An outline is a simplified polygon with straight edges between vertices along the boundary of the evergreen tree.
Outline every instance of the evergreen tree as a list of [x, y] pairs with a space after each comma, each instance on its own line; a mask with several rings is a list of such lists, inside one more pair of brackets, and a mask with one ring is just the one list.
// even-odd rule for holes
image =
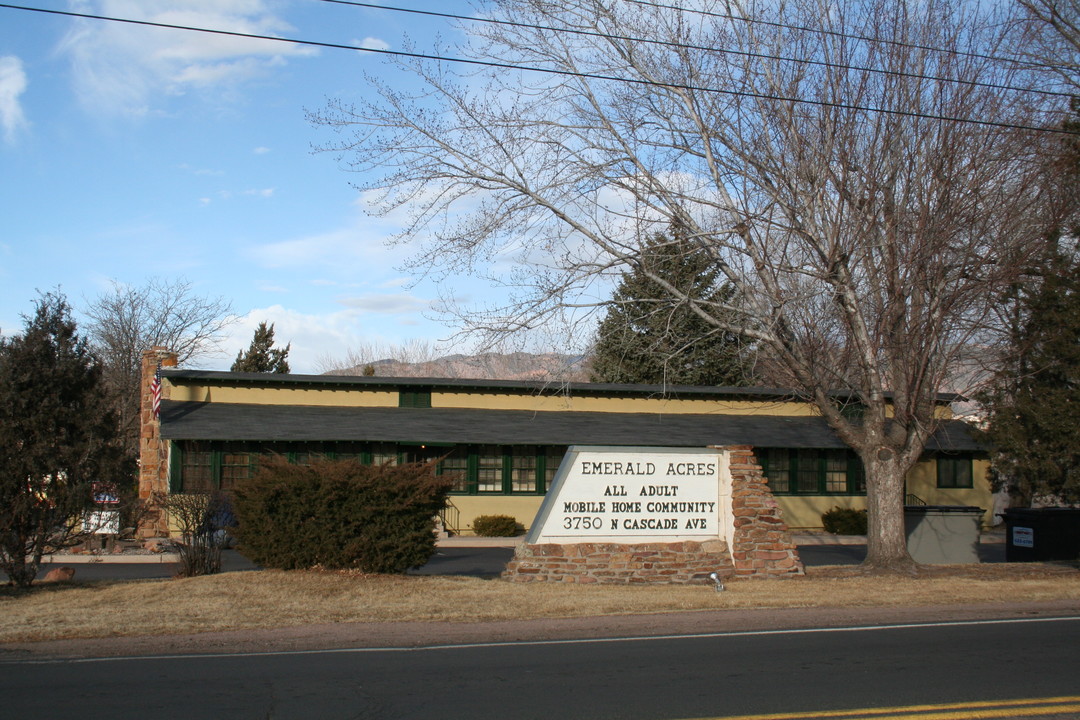
[[92, 506], [93, 483], [129, 484], [133, 469], [120, 443], [117, 420], [102, 381], [102, 367], [84, 339], [80, 338], [65, 298], [56, 292], [42, 295], [21, 336], [0, 340], [0, 565], [14, 584], [25, 587], [32, 583], [44, 554], [81, 540], [83, 513]]
[[[993, 390], [981, 397], [988, 414], [984, 439], [994, 448], [990, 476], [995, 489], [1007, 489], [1019, 505], [1029, 505], [1034, 498], [1069, 503], [1080, 502], [1080, 239], [1080, 140], [1068, 136], [1065, 141], [1067, 150], [1060, 165], [1060, 194], [1074, 211], [1040, 266], [1033, 268], [1029, 284], [1015, 286], [1010, 332], [1016, 360], [998, 375]], [[1063, 125], [1066, 130], [1080, 132], [1080, 99], [1072, 99], [1073, 117]]]
[[1074, 251], [1070, 253], [1055, 252], [1039, 286], [1020, 295], [1012, 335], [1018, 354], [1015, 365], [999, 376], [995, 389], [982, 399], [989, 410], [985, 438], [993, 447], [991, 479], [997, 489], [1008, 489], [1018, 503], [1028, 505], [1035, 496], [1070, 503], [1080, 502], [1080, 256]]
[[[674, 233], [674, 239], [658, 233], [646, 245], [632, 271], [625, 273], [600, 324], [591, 363], [591, 378], [594, 382], [734, 386], [748, 384], [749, 370], [745, 339], [734, 333], [720, 329], [700, 317], [686, 302], [674, 298], [683, 295], [709, 306], [709, 313], [715, 316], [717, 308], [733, 302], [735, 293], [730, 285], [720, 283], [718, 271], [708, 255]], [[655, 275], [676, 288], [676, 294], [663, 287], [649, 275]]]
[[255, 331], [252, 343], [247, 351], [239, 353], [230, 370], [236, 372], [289, 373], [290, 369], [287, 359], [291, 344], [283, 348], [274, 348], [274, 328], [272, 324], [268, 327], [266, 322], [261, 322]]

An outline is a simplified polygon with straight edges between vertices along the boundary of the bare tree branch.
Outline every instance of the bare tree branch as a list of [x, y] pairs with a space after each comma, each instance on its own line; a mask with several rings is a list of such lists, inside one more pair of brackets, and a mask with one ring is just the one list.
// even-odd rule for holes
[[[937, 422], [937, 397], [969, 347], [994, 343], [994, 307], [1000, 291], [1016, 280], [1024, 255], [1044, 242], [1054, 209], [1044, 180], [1058, 140], [1030, 129], [1060, 127], [1061, 99], [1037, 92], [1044, 78], [1028, 64], [1003, 62], [1016, 20], [962, 0], [921, 2], [805, 0], [724, 3], [738, 15], [775, 21], [759, 25], [667, 7], [582, 0], [497, 0], [494, 14], [522, 24], [481, 27], [462, 52], [521, 66], [555, 68], [559, 76], [498, 71], [457, 77], [445, 65], [404, 64], [425, 86], [414, 94], [372, 79], [379, 98], [356, 107], [334, 102], [311, 118], [344, 136], [333, 148], [372, 180], [359, 187], [381, 194], [380, 211], [407, 210], [412, 220], [398, 240], [418, 244], [413, 266], [429, 274], [470, 271], [509, 288], [510, 301], [500, 308], [450, 308], [474, 330], [495, 335], [583, 317], [581, 306], [601, 305], [619, 272], [640, 264], [641, 240], [674, 223], [707, 252], [741, 299], [734, 313], [723, 313], [669, 285], [663, 290], [720, 329], [741, 333], [766, 346], [799, 394], [813, 400], [840, 437], [858, 453], [867, 468], [871, 534], [869, 563], [899, 568], [909, 564], [902, 523], [904, 473], [917, 461]], [[837, 392], [863, 407], [858, 419], [843, 411]], [[597, 80], [596, 75], [624, 77], [634, 82]], [[591, 35], [559, 33], [559, 29], [586, 29]], [[643, 36], [671, 44], [629, 42]]]

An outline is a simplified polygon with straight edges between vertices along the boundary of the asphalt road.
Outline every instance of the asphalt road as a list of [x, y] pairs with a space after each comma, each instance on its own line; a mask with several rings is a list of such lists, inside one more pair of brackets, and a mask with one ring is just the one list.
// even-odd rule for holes
[[[712, 718], [753, 713], [815, 713], [862, 708], [980, 702], [1077, 695], [1080, 666], [1080, 618], [884, 627], [724, 633], [704, 636], [542, 642], [368, 650], [361, 649], [233, 655], [169, 656], [1, 663], [0, 694], [4, 716], [29, 720], [77, 713], [94, 717], [213, 718], [463, 718], [671, 720], [679, 718]], [[1034, 717], [1031, 709], [992, 717]]]
[[[493, 577], [501, 573], [513, 554], [513, 548], [493, 547], [446, 547], [438, 549], [427, 565], [410, 572], [421, 575], [449, 575]], [[109, 563], [72, 563], [76, 580], [166, 578], [175, 575], [175, 566], [170, 563]], [[865, 559], [865, 545], [799, 545], [800, 556], [806, 566], [857, 564]], [[255, 565], [235, 551], [225, 551], [222, 556], [225, 571], [238, 571], [256, 569]], [[982, 562], [1005, 562], [1005, 545], [988, 543], [979, 545], [979, 552]], [[48, 570], [62, 563], [42, 565], [38, 577], [43, 577]]]

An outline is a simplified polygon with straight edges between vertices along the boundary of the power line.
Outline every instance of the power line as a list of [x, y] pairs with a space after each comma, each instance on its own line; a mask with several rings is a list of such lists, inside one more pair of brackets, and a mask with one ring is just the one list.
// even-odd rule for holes
[[[462, 21], [568, 34], [605, 39], [649, 44], [667, 47], [733, 55], [754, 59], [776, 60], [783, 62], [802, 63], [830, 68], [882, 74], [898, 77], [912, 78], [980, 87], [1030, 93], [1063, 98], [1072, 97], [1070, 93], [1016, 87], [985, 82], [927, 75], [804, 58], [780, 56], [741, 50], [705, 46], [566, 27], [559, 28], [532, 23], [408, 8], [348, 0], [317, 0], [324, 3], [388, 11]], [[953, 52], [937, 49], [940, 54]]]
[[1001, 122], [889, 109], [760, 93], [697, 86], [558, 69], [525, 66], [493, 61], [453, 57], [384, 49], [359, 47], [343, 44], [223, 30], [60, 10], [31, 7], [0, 2], [0, 8], [4, 8], [62, 16], [122, 23], [132, 25], [177, 30], [334, 49], [339, 49], [415, 59], [464, 64], [501, 69], [531, 72], [567, 77], [606, 81], [749, 98], [820, 106], [824, 107], [990, 127], [1079, 136], [1080, 132], [1059, 128], [1038, 127]]
[[780, 22], [704, 10], [700, 10], [646, 0], [623, 0], [629, 3], [661, 9], [666, 9], [753, 24], [758, 24], [781, 29], [818, 33], [841, 38], [857, 40], [865, 42], [882, 43], [904, 48], [923, 50], [938, 53], [951, 53], [962, 56], [1023, 65], [1039, 68], [1054, 70], [1066, 69], [1066, 66], [1060, 66], [1044, 63], [1035, 63], [1017, 57], [997, 56], [957, 50], [946, 50], [932, 46], [840, 32], [840, 31], [785, 24]]

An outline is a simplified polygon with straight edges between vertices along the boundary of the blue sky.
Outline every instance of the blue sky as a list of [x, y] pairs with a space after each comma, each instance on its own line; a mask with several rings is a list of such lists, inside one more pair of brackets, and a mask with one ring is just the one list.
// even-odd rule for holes
[[[391, 73], [378, 54], [217, 36], [0, 8], [0, 333], [18, 332], [38, 290], [62, 289], [76, 309], [110, 287], [111, 280], [139, 287], [152, 277], [189, 279], [196, 294], [225, 297], [241, 319], [231, 328], [221, 356], [200, 361], [201, 367], [224, 368], [250, 340], [254, 326], [263, 319], [275, 323], [279, 342], [291, 342], [293, 372], [314, 372], [319, 357], [344, 355], [346, 347], [387, 346], [448, 338], [453, 329], [430, 318], [429, 307], [439, 289], [424, 282], [413, 285], [399, 267], [408, 249], [388, 249], [383, 242], [396, 229], [391, 221], [366, 216], [360, 197], [332, 154], [312, 154], [312, 147], [332, 138], [306, 121], [305, 110], [320, 110], [328, 97], [357, 98], [366, 90], [361, 75]], [[452, 42], [458, 32], [449, 21], [309, 0], [25, 0], [21, 5], [368, 47], [401, 48], [405, 34], [423, 50], [439, 35]], [[426, 2], [411, 0], [397, 5], [463, 14], [472, 12], [465, 0]]]

